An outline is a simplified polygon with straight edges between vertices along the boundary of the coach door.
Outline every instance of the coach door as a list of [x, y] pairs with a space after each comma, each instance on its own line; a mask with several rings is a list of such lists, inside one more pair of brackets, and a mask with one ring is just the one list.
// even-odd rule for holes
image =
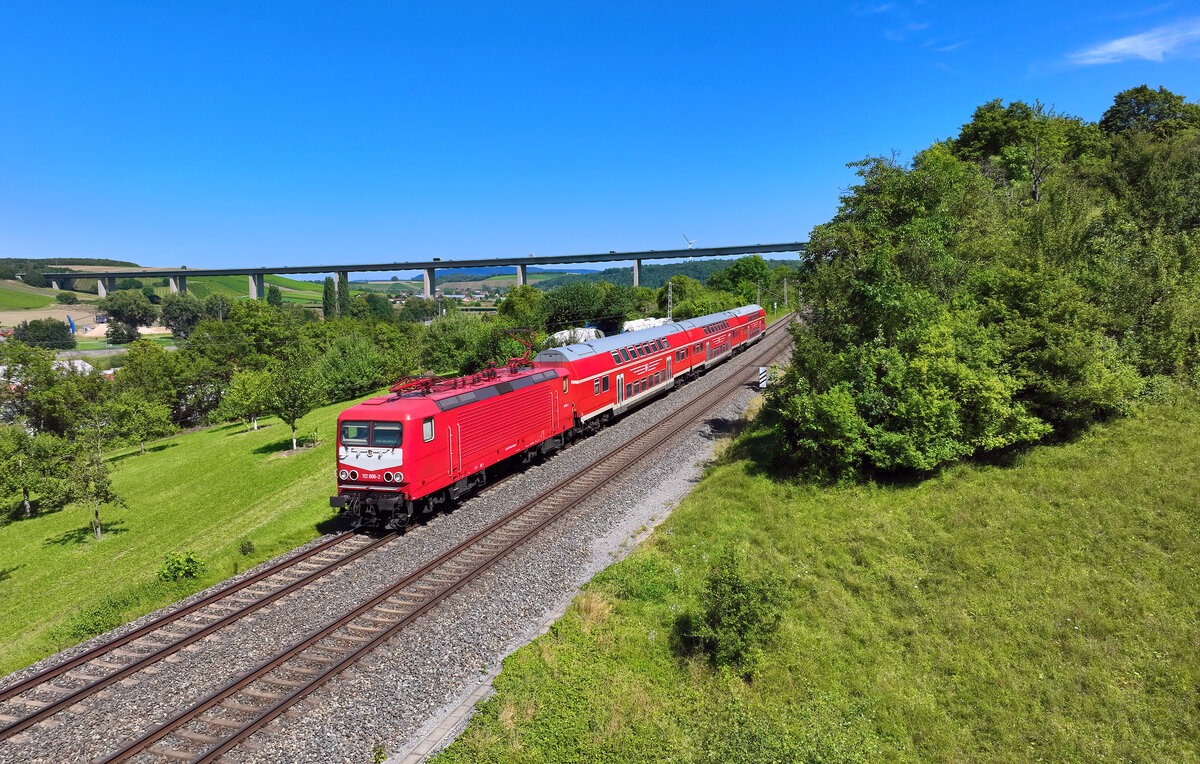
[[616, 402], [617, 407], [623, 405], [625, 398], [624, 375], [619, 373], [616, 377]]

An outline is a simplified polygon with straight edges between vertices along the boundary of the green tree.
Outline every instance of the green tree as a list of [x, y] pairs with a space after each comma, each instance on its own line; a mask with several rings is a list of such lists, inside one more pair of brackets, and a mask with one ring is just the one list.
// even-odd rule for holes
[[154, 305], [158, 305], [161, 304], [162, 298], [157, 293], [153, 287], [145, 286], [140, 290], [150, 303]]
[[141, 454], [145, 454], [145, 440], [167, 435], [174, 431], [171, 419], [171, 407], [156, 400], [144, 398], [134, 393], [125, 393], [111, 403], [112, 416], [115, 433], [120, 437], [139, 444]]
[[736, 259], [729, 267], [711, 274], [705, 283], [707, 287], [740, 296], [744, 299], [754, 299], [756, 287], [769, 283], [770, 277], [770, 270], [763, 258], [757, 254]]
[[274, 378], [271, 372], [265, 370], [245, 369], [234, 373], [223, 399], [223, 406], [228, 415], [251, 422], [254, 430], [258, 430], [258, 418], [267, 411]]
[[233, 301], [224, 294], [214, 293], [204, 299], [203, 304], [203, 316], [207, 319], [217, 321], [224, 321], [229, 315], [233, 306]]
[[349, 315], [351, 300], [349, 281], [348, 278], [339, 278], [337, 281], [337, 311], [338, 315]]
[[327, 319], [337, 316], [337, 296], [335, 283], [333, 277], [327, 276], [324, 280], [322, 298], [322, 310], [323, 316]]
[[267, 290], [266, 300], [267, 304], [277, 308], [282, 308], [283, 304], [282, 292], [278, 286], [270, 283]]
[[123, 500], [113, 488], [108, 468], [101, 458], [85, 451], [70, 462], [70, 482], [73, 499], [91, 505], [93, 510], [91, 520], [93, 531], [98, 542], [102, 537], [102, 525], [99, 509], [102, 504], [124, 504]]
[[540, 290], [528, 285], [520, 285], [510, 290], [497, 306], [498, 314], [508, 320], [514, 326], [533, 329], [544, 329], [543, 304], [545, 293]]
[[23, 321], [14, 328], [12, 337], [16, 340], [35, 346], [53, 349], [75, 349], [76, 341], [67, 323], [53, 318], [45, 318], [31, 321]]
[[68, 465], [71, 454], [70, 444], [62, 438], [46, 433], [31, 435], [23, 426], [7, 425], [0, 428], [0, 488], [6, 496], [17, 491], [21, 493], [22, 516], [27, 518], [33, 515], [31, 497], [35, 495], [39, 497], [39, 510], [54, 509], [63, 506], [69, 498]]
[[364, 300], [367, 307], [369, 317], [378, 320], [393, 321], [396, 317], [396, 312], [388, 298], [378, 293], [366, 293]]
[[77, 296], [72, 292], [64, 291], [58, 293], [56, 296], [56, 301], [61, 304], [73, 305], [78, 304], [79, 300]]
[[161, 316], [163, 325], [171, 331], [174, 336], [180, 339], [186, 339], [204, 316], [204, 306], [199, 299], [193, 295], [185, 293], [173, 293], [163, 297], [161, 305]]
[[40, 270], [34, 269], [27, 269], [23, 278], [23, 282], [30, 286], [40, 288], [47, 288], [48, 283]]
[[349, 400], [369, 392], [391, 379], [387, 362], [375, 343], [362, 336], [343, 336], [337, 338], [321, 358], [319, 372], [325, 392], [325, 399], [331, 401]]
[[273, 382], [268, 398], [268, 409], [290, 427], [293, 451], [297, 449], [296, 428], [298, 420], [322, 403], [322, 381], [315, 367], [315, 360], [310, 353], [300, 350], [293, 350], [272, 367]]
[[1160, 86], [1156, 91], [1144, 84], [1121, 92], [1115, 96], [1113, 104], [1104, 114], [1099, 123], [1100, 129], [1110, 135], [1130, 130], [1167, 136], [1187, 127], [1200, 127], [1200, 104], [1186, 102], [1184, 96], [1176, 94]]
[[111, 342], [121, 344], [131, 342], [138, 338], [138, 326], [151, 326], [158, 317], [158, 310], [140, 290], [120, 290], [99, 301], [98, 307], [109, 316], [109, 326], [107, 335]]

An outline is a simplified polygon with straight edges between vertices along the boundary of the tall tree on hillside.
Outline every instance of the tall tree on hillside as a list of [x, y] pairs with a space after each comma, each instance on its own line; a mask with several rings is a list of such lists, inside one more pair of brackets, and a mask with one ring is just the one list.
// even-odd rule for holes
[[267, 370], [244, 369], [235, 372], [223, 399], [223, 406], [230, 416], [250, 421], [254, 430], [258, 430], [258, 418], [267, 411], [273, 383], [273, 374]]
[[269, 305], [279, 308], [283, 307], [283, 300], [281, 290], [277, 285], [272, 284], [268, 286], [266, 300]]
[[337, 298], [334, 280], [331, 276], [327, 276], [324, 280], [322, 298], [322, 308], [323, 316], [327, 319], [337, 316]]
[[1128, 130], [1153, 133], [1162, 136], [1170, 135], [1182, 128], [1200, 126], [1200, 104], [1186, 102], [1184, 96], [1176, 94], [1163, 87], [1153, 90], [1145, 84], [1123, 91], [1115, 96], [1113, 105], [1106, 111], [1099, 123], [1100, 128], [1110, 135]]
[[44, 433], [32, 435], [21, 426], [5, 426], [0, 429], [0, 489], [7, 495], [20, 491], [22, 503], [22, 517], [32, 516], [31, 496], [37, 494], [42, 509], [61, 507], [69, 498], [69, 486], [66, 473], [72, 453], [69, 443], [63, 439]]
[[274, 378], [268, 398], [268, 410], [290, 426], [293, 452], [297, 448], [296, 429], [298, 420], [320, 404], [323, 398], [323, 390], [314, 359], [310, 353], [303, 351], [292, 351], [281, 361], [276, 363], [271, 370]]
[[171, 421], [171, 408], [158, 401], [145, 398], [135, 393], [129, 393], [112, 402], [111, 405], [114, 428], [119, 436], [139, 444], [141, 454], [145, 454], [145, 443], [147, 439], [164, 436], [175, 430]]
[[351, 304], [351, 297], [348, 278], [340, 278], [337, 282], [337, 311], [339, 315], [349, 315]]
[[91, 521], [93, 531], [97, 540], [102, 539], [102, 526], [99, 511], [100, 504], [124, 504], [123, 500], [112, 487], [109, 471], [103, 460], [89, 452], [79, 454], [71, 463], [70, 480], [74, 499], [91, 505], [93, 511]]

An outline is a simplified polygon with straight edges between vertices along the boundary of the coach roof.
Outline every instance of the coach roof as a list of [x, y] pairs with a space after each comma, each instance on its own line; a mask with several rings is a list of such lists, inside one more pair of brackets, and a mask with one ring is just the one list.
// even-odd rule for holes
[[609, 352], [638, 343], [669, 336], [689, 329], [698, 328], [724, 320], [756, 313], [763, 309], [756, 305], [747, 305], [728, 311], [720, 312], [661, 326], [621, 334], [581, 343], [577, 343], [544, 350], [536, 355], [535, 362], [549, 363], [573, 361], [595, 355]]

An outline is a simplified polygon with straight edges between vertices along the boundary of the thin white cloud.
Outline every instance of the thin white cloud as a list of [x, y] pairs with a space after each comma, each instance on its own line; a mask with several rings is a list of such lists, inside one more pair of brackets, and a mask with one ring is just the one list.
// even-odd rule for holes
[[1200, 40], [1200, 19], [1190, 19], [1164, 25], [1143, 33], [1117, 39], [1070, 54], [1066, 57], [1071, 63], [1082, 66], [1108, 64], [1137, 59], [1161, 62], [1165, 56], [1174, 54], [1187, 55]]
[[861, 6], [854, 8], [853, 11], [858, 15], [871, 15], [888, 12], [895, 7], [893, 3], [886, 3], [877, 5]]
[[917, 23], [913, 22], [904, 25], [902, 28], [891, 29], [884, 32], [885, 39], [898, 42], [905, 41], [911, 33], [921, 31], [931, 26], [927, 23]]
[[936, 52], [950, 52], [965, 45], [969, 42], [965, 40], [937, 47], [933, 47], [932, 50]]

